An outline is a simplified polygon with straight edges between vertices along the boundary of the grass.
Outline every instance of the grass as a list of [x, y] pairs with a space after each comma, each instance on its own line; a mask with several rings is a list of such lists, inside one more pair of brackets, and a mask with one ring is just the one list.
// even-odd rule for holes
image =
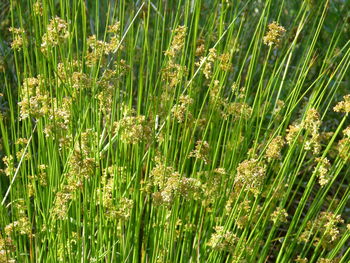
[[349, 2], [340, 0], [299, 1], [267, 0], [125, 1], [11, 0], [0, 4], [0, 160], [0, 262], [314, 262], [337, 262], [346, 263], [350, 261], [350, 164], [350, 110], [349, 85], [350, 45]]

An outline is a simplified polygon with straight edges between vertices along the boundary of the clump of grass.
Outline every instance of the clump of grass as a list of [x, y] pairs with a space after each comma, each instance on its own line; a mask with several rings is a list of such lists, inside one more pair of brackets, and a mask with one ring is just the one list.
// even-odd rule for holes
[[350, 52], [348, 12], [350, 5], [345, 1], [245, 1], [82, 1], [13, 0], [1, 4], [0, 43], [0, 111], [0, 262], [340, 262], [350, 262], [349, 165], [350, 148], [349, 99], [349, 78]]

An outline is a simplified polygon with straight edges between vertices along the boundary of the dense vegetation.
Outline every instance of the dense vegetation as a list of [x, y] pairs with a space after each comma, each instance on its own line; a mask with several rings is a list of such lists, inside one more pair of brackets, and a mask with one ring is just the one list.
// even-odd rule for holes
[[109, 0], [9, 0], [0, 3], [0, 262], [164, 262], [168, 263], [209, 262], [337, 262], [346, 263], [350, 262], [350, 3], [345, 0], [244, 0], [149, 0], [145, 1]]

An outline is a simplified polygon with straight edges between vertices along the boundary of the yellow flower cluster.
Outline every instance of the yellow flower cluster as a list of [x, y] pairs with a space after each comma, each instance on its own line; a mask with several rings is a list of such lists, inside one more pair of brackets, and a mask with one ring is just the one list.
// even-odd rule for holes
[[34, 196], [35, 194], [36, 187], [35, 186], [36, 182], [39, 182], [39, 185], [44, 187], [47, 186], [47, 175], [46, 171], [47, 169], [47, 165], [43, 164], [39, 165], [38, 165], [37, 169], [38, 171], [37, 173], [28, 177], [28, 178], [32, 181], [28, 183], [28, 195], [30, 196]]
[[202, 191], [203, 193], [202, 204], [205, 208], [206, 206], [207, 211], [210, 211], [212, 206], [219, 198], [219, 197], [222, 193], [222, 191], [221, 186], [226, 183], [227, 175], [226, 170], [222, 168], [218, 168], [213, 171], [203, 171], [199, 172], [202, 184]]
[[46, 117], [46, 120], [43, 131], [47, 137], [62, 139], [64, 137], [69, 135], [68, 129], [71, 122], [71, 109], [72, 99], [68, 97], [64, 97], [57, 102], [57, 98], [52, 98], [49, 94], [49, 92], [45, 90], [44, 81], [40, 75], [36, 77], [24, 79], [21, 94], [21, 100], [18, 104], [20, 108], [20, 120], [24, 120], [30, 117], [38, 119], [42, 117]]
[[165, 52], [165, 56], [169, 58], [167, 64], [164, 68], [162, 74], [162, 79], [167, 82], [170, 88], [174, 87], [179, 84], [187, 70], [186, 66], [181, 65], [175, 60], [181, 58], [181, 53], [183, 49], [185, 43], [185, 39], [187, 30], [186, 26], [178, 26], [173, 32], [174, 36], [172, 41], [169, 47]]
[[319, 165], [316, 167], [315, 168], [314, 173], [319, 179], [319, 183], [321, 186], [322, 187], [326, 185], [331, 179], [332, 178], [330, 173], [329, 170], [331, 167], [331, 165], [329, 161], [326, 157], [323, 158], [321, 157], [317, 158], [316, 157], [316, 161]]
[[190, 151], [189, 157], [194, 157], [194, 158], [202, 160], [206, 164], [208, 164], [210, 162], [209, 157], [209, 145], [207, 141], [198, 140], [196, 143], [195, 149], [191, 152]]
[[151, 178], [152, 183], [159, 191], [153, 193], [153, 199], [157, 205], [171, 205], [174, 199], [180, 196], [188, 200], [197, 200], [201, 197], [202, 193], [202, 185], [199, 179], [192, 178], [182, 177], [179, 173], [175, 171], [173, 167], [164, 165], [160, 158], [158, 156], [155, 161], [156, 161], [156, 166], [152, 169], [151, 174]]
[[38, 75], [37, 78], [28, 78], [24, 79], [23, 83], [23, 87], [21, 93], [22, 100], [18, 103], [20, 107], [20, 119], [23, 120], [30, 117], [39, 118], [49, 113], [50, 107], [50, 103], [51, 101], [49, 93], [42, 88], [44, 81], [40, 75]]
[[272, 220], [274, 224], [280, 223], [287, 222], [287, 220], [288, 214], [284, 208], [278, 207], [277, 207], [275, 211], [271, 214], [271, 222]]
[[150, 121], [148, 121], [144, 115], [136, 115], [135, 110], [125, 110], [123, 118], [118, 121], [114, 123], [116, 133], [119, 134], [121, 141], [127, 144], [135, 144], [139, 143], [143, 141], [147, 141], [151, 137], [152, 133], [152, 126]]
[[110, 169], [107, 169], [102, 178], [102, 183], [101, 181], [102, 188], [98, 190], [98, 196], [102, 196], [102, 201], [98, 204], [102, 205], [104, 213], [108, 219], [114, 220], [119, 219], [126, 220], [130, 217], [132, 210], [134, 202], [128, 198], [122, 197], [115, 197], [115, 186], [114, 184], [115, 180], [114, 175], [118, 173], [118, 177], [123, 176], [120, 174], [124, 173], [123, 167], [119, 167], [119, 169], [115, 169], [115, 172], [113, 171], [113, 167], [110, 167]]
[[350, 94], [343, 96], [344, 100], [340, 102], [333, 108], [335, 112], [339, 112], [350, 113]]
[[310, 150], [312, 149], [314, 154], [319, 154], [321, 149], [319, 129], [321, 125], [320, 116], [316, 109], [310, 108], [306, 113], [306, 117], [303, 123], [303, 127], [305, 128], [309, 135], [304, 145], [304, 149], [306, 150]]
[[13, 240], [12, 241], [11, 237], [3, 237], [0, 233], [0, 262], [3, 263], [14, 263], [17, 261], [11, 257], [10, 253], [15, 251], [15, 246]]
[[183, 123], [186, 119], [187, 118], [191, 119], [192, 116], [189, 110], [190, 105], [193, 103], [193, 99], [188, 96], [182, 95], [181, 95], [179, 99], [179, 103], [173, 106], [173, 107], [171, 111], [173, 115], [178, 122], [179, 123]]
[[274, 21], [275, 22], [270, 23], [268, 26], [269, 31], [267, 33], [264, 37], [263, 39], [264, 43], [265, 44], [269, 46], [275, 45], [276, 47], [280, 43], [282, 36], [285, 32], [286, 31], [284, 27], [279, 25], [278, 23]]
[[96, 161], [94, 157], [94, 150], [93, 143], [96, 138], [96, 133], [89, 129], [81, 133], [81, 137], [79, 141], [75, 144], [73, 152], [68, 161], [68, 170], [64, 175], [66, 180], [61, 187], [61, 188], [56, 194], [54, 205], [52, 209], [52, 214], [56, 220], [57, 219], [64, 220], [68, 218], [68, 214], [69, 202], [74, 199], [74, 195], [77, 191], [82, 189], [86, 180], [88, 180], [94, 173], [97, 166]]
[[27, 210], [24, 199], [20, 199], [18, 200], [17, 200], [14, 207], [15, 207], [15, 211], [18, 218], [18, 220], [12, 222], [6, 226], [5, 226], [4, 230], [7, 236], [10, 236], [14, 234], [19, 235], [17, 234], [31, 236], [32, 234], [32, 225], [27, 215]]
[[212, 249], [220, 251], [224, 251], [233, 253], [239, 241], [239, 239], [236, 235], [229, 231], [225, 231], [223, 226], [217, 226], [213, 229], [216, 231], [212, 234], [210, 239], [207, 244], [207, 246], [211, 247]]
[[200, 197], [201, 193], [201, 183], [198, 179], [192, 178], [181, 177], [181, 175], [177, 172], [173, 172], [165, 178], [165, 182], [160, 190], [160, 191], [154, 193], [153, 198], [156, 204], [161, 205], [165, 205], [170, 206], [173, 202], [176, 197], [180, 196], [186, 199], [191, 199], [196, 200]]
[[261, 189], [260, 189], [266, 175], [266, 166], [263, 162], [256, 159], [251, 159], [249, 160], [245, 160], [238, 165], [237, 169], [237, 173], [235, 179], [235, 183], [242, 186], [245, 186], [245, 190], [251, 192], [255, 195], [259, 194]]
[[285, 142], [282, 136], [278, 136], [272, 140], [269, 144], [266, 151], [265, 156], [269, 162], [273, 160], [280, 159], [281, 157], [281, 151], [285, 143]]
[[242, 119], [245, 120], [249, 119], [252, 113], [252, 109], [247, 103], [241, 102], [231, 102], [233, 103], [228, 103], [225, 105], [225, 113], [224, 117], [232, 116], [234, 120], [238, 120]]
[[[292, 144], [296, 138], [300, 141], [303, 137], [305, 139], [303, 146], [306, 151], [311, 151], [316, 155], [320, 154], [321, 148], [321, 141], [322, 137], [319, 131], [321, 124], [320, 116], [316, 109], [311, 108], [306, 111], [304, 120], [300, 123], [297, 123], [289, 126], [287, 130], [286, 140], [288, 144]], [[298, 135], [299, 134], [302, 136], [298, 137]], [[304, 130], [305, 134], [303, 132]]]
[[87, 53], [86, 58], [86, 65], [90, 67], [97, 65], [98, 61], [103, 58], [103, 55], [107, 55], [115, 52], [119, 49], [122, 49], [123, 47], [121, 44], [119, 36], [120, 24], [121, 23], [117, 22], [113, 25], [108, 26], [108, 33], [111, 33], [112, 35], [109, 39], [109, 41], [105, 41], [99, 40], [97, 39], [96, 35], [92, 35], [87, 39], [87, 43], [90, 49]]
[[69, 126], [71, 123], [71, 111], [72, 99], [68, 97], [64, 97], [60, 103], [61, 105], [62, 106], [58, 107], [59, 103], [58, 103], [56, 98], [53, 98], [52, 101], [49, 114], [48, 115], [48, 119], [52, 122], [46, 124], [44, 130], [44, 132], [47, 138], [48, 137], [54, 138], [56, 137], [52, 135], [56, 135], [60, 140], [65, 135], [70, 133], [68, 132]]
[[7, 176], [9, 177], [13, 175], [15, 168], [14, 159], [12, 155], [8, 155], [10, 156], [4, 156], [2, 159], [3, 162], [5, 166], [5, 169], [0, 169], [0, 172], [2, 172]]
[[170, 57], [173, 58], [182, 50], [185, 43], [186, 32], [187, 30], [186, 26], [179, 26], [174, 30], [173, 31], [174, 36], [173, 38], [169, 48], [165, 53], [165, 55]]
[[307, 222], [306, 228], [302, 234], [298, 237], [299, 242], [308, 243], [313, 235], [313, 245], [317, 247], [319, 243], [324, 249], [331, 248], [335, 241], [339, 239], [341, 235], [338, 225], [344, 222], [340, 215], [337, 215], [332, 212], [321, 212], [317, 218], [313, 220]]
[[44, 54], [45, 53], [47, 52], [49, 48], [57, 46], [67, 39], [69, 36], [68, 23], [64, 20], [59, 17], [56, 17], [51, 19], [47, 27], [46, 33], [42, 36], [41, 50]]
[[13, 40], [11, 44], [11, 48], [15, 50], [20, 51], [27, 43], [25, 35], [25, 30], [21, 28], [17, 28], [11, 27], [10, 26], [9, 31], [13, 33]]
[[199, 62], [195, 65], [199, 66], [203, 64], [202, 70], [206, 78], [206, 79], [210, 79], [212, 77], [212, 73], [213, 65], [217, 58], [216, 48], [212, 48], [210, 50], [209, 48], [209, 53], [207, 57], [201, 57]]
[[43, 16], [43, 9], [42, 2], [38, 1], [34, 3], [33, 6], [33, 11], [35, 15], [39, 16]]

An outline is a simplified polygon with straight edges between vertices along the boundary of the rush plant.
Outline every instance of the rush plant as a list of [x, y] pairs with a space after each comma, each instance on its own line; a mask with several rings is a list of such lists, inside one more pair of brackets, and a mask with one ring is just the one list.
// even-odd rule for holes
[[142, 262], [146, 263], [231, 262], [317, 262], [350, 263], [350, 37], [350, 2], [341, 0], [297, 1], [273, 0], [181, 0], [177, 1], [157, 0], [133, 1], [119, 0], [8, 0], [0, 3], [0, 262]]

